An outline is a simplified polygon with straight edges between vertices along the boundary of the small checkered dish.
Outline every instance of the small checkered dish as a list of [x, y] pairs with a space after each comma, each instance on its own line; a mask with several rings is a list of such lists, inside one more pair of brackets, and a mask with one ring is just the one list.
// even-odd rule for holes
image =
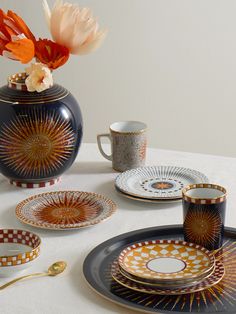
[[40, 248], [41, 240], [39, 236], [31, 232], [23, 230], [13, 229], [0, 229], [0, 277], [6, 277], [12, 275], [30, 266], [31, 262], [35, 260], [39, 256], [40, 252]]
[[133, 244], [124, 249], [120, 254], [118, 260], [120, 267], [126, 272], [141, 279], [158, 282], [176, 282], [186, 280], [195, 280], [198, 278], [208, 274], [212, 271], [215, 265], [215, 260], [213, 255], [206, 249], [198, 245], [178, 240], [155, 240], [151, 241], [146, 241]]

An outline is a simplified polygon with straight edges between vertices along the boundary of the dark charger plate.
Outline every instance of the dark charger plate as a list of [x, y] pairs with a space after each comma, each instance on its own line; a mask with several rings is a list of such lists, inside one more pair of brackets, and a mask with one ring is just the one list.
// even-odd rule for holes
[[109, 240], [101, 244], [92, 250], [86, 258], [83, 267], [83, 272], [86, 280], [91, 287], [99, 294], [112, 302], [134, 310], [146, 313], [171, 313], [175, 314], [186, 313], [220, 313], [225, 314], [227, 313], [236, 314], [236, 229], [228, 228], [225, 229], [224, 242], [223, 249], [217, 253], [217, 257], [221, 258], [225, 267], [226, 273], [222, 281], [213, 287], [200, 292], [184, 295], [173, 296], [153, 295], [133, 291], [118, 284], [111, 278], [110, 271], [111, 264], [121, 251], [128, 245], [142, 240], [165, 239], [183, 239], [183, 231], [182, 226], [178, 225], [170, 226], [156, 227], [138, 230], [120, 235]]

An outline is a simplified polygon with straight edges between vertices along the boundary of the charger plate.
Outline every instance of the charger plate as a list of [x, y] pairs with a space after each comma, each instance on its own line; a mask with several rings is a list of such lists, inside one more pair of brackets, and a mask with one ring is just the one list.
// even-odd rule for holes
[[236, 308], [236, 229], [229, 228], [225, 228], [225, 241], [222, 249], [216, 253], [216, 258], [223, 262], [225, 270], [225, 275], [221, 281], [211, 288], [202, 291], [184, 295], [170, 296], [155, 295], [134, 291], [121, 285], [112, 279], [111, 274], [111, 266], [115, 259], [117, 259], [121, 251], [127, 246], [140, 241], [147, 241], [157, 239], [183, 239], [183, 227], [179, 226], [170, 226], [156, 227], [138, 230], [120, 235], [109, 240], [101, 244], [92, 250], [86, 258], [83, 267], [83, 272], [86, 280], [92, 289], [110, 301], [130, 309], [146, 313], [171, 313], [175, 314], [186, 313], [191, 313], [195, 314], [204, 313], [236, 314]]
[[170, 166], [150, 166], [148, 167], [142, 167], [126, 171], [118, 175], [115, 181], [115, 185], [118, 189], [124, 193], [138, 197], [150, 199], [177, 199], [182, 198], [182, 189], [186, 186], [190, 184], [201, 183], [208, 183], [208, 178], [204, 174], [198, 171], [192, 169], [180, 167]]
[[22, 222], [29, 225], [40, 228], [54, 230], [63, 230], [78, 229], [91, 226], [99, 223], [110, 217], [116, 211], [116, 206], [114, 202], [102, 195], [90, 192], [72, 191], [56, 191], [54, 192], [42, 193], [28, 198], [19, 203], [16, 208], [16, 217]]
[[224, 267], [222, 263], [216, 260], [216, 265], [214, 271], [210, 276], [203, 280], [199, 283], [186, 287], [175, 287], [177, 288], [169, 287], [162, 288], [160, 287], [153, 287], [155, 286], [141, 284], [129, 279], [121, 274], [118, 263], [117, 261], [114, 261], [111, 268], [111, 274], [114, 280], [123, 286], [132, 290], [144, 293], [162, 295], [175, 295], [188, 294], [204, 290], [211, 287], [215, 285], [222, 280], [225, 273]]

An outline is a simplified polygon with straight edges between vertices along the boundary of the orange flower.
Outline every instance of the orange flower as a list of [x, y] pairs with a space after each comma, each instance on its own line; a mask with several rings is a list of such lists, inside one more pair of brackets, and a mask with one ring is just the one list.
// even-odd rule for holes
[[10, 57], [11, 53], [16, 61], [17, 60], [21, 61], [21, 63], [25, 64], [30, 62], [34, 56], [35, 52], [34, 45], [32, 41], [26, 38], [25, 38], [10, 42], [5, 46], [8, 49], [9, 53], [10, 54], [5, 53], [5, 56], [9, 55]]
[[9, 58], [20, 61], [23, 63], [27, 63], [31, 61], [35, 54], [34, 43], [36, 41], [34, 36], [28, 27], [22, 19], [16, 14], [12, 11], [8, 11], [6, 15], [0, 8], [0, 54]]
[[12, 22], [13, 30], [15, 29], [18, 34], [24, 34], [26, 38], [30, 39], [34, 42], [35, 42], [35, 38], [34, 36], [28, 27], [22, 19], [22, 18], [12, 11], [9, 10], [7, 14], [9, 18], [10, 22]]
[[45, 64], [51, 69], [55, 69], [65, 64], [67, 61], [69, 57], [69, 49], [65, 47], [50, 40], [44, 39], [39, 39], [36, 43], [35, 45], [36, 53], [35, 52], [36, 57], [41, 63]]

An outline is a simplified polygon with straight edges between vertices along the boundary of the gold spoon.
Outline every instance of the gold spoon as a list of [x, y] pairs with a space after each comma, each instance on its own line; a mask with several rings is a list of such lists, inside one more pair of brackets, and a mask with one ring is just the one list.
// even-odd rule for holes
[[36, 273], [23, 276], [15, 279], [1, 286], [0, 285], [0, 290], [2, 290], [18, 281], [28, 278], [36, 276], [55, 276], [63, 272], [67, 266], [67, 263], [63, 261], [59, 261], [54, 263], [48, 268], [48, 271], [43, 273]]

